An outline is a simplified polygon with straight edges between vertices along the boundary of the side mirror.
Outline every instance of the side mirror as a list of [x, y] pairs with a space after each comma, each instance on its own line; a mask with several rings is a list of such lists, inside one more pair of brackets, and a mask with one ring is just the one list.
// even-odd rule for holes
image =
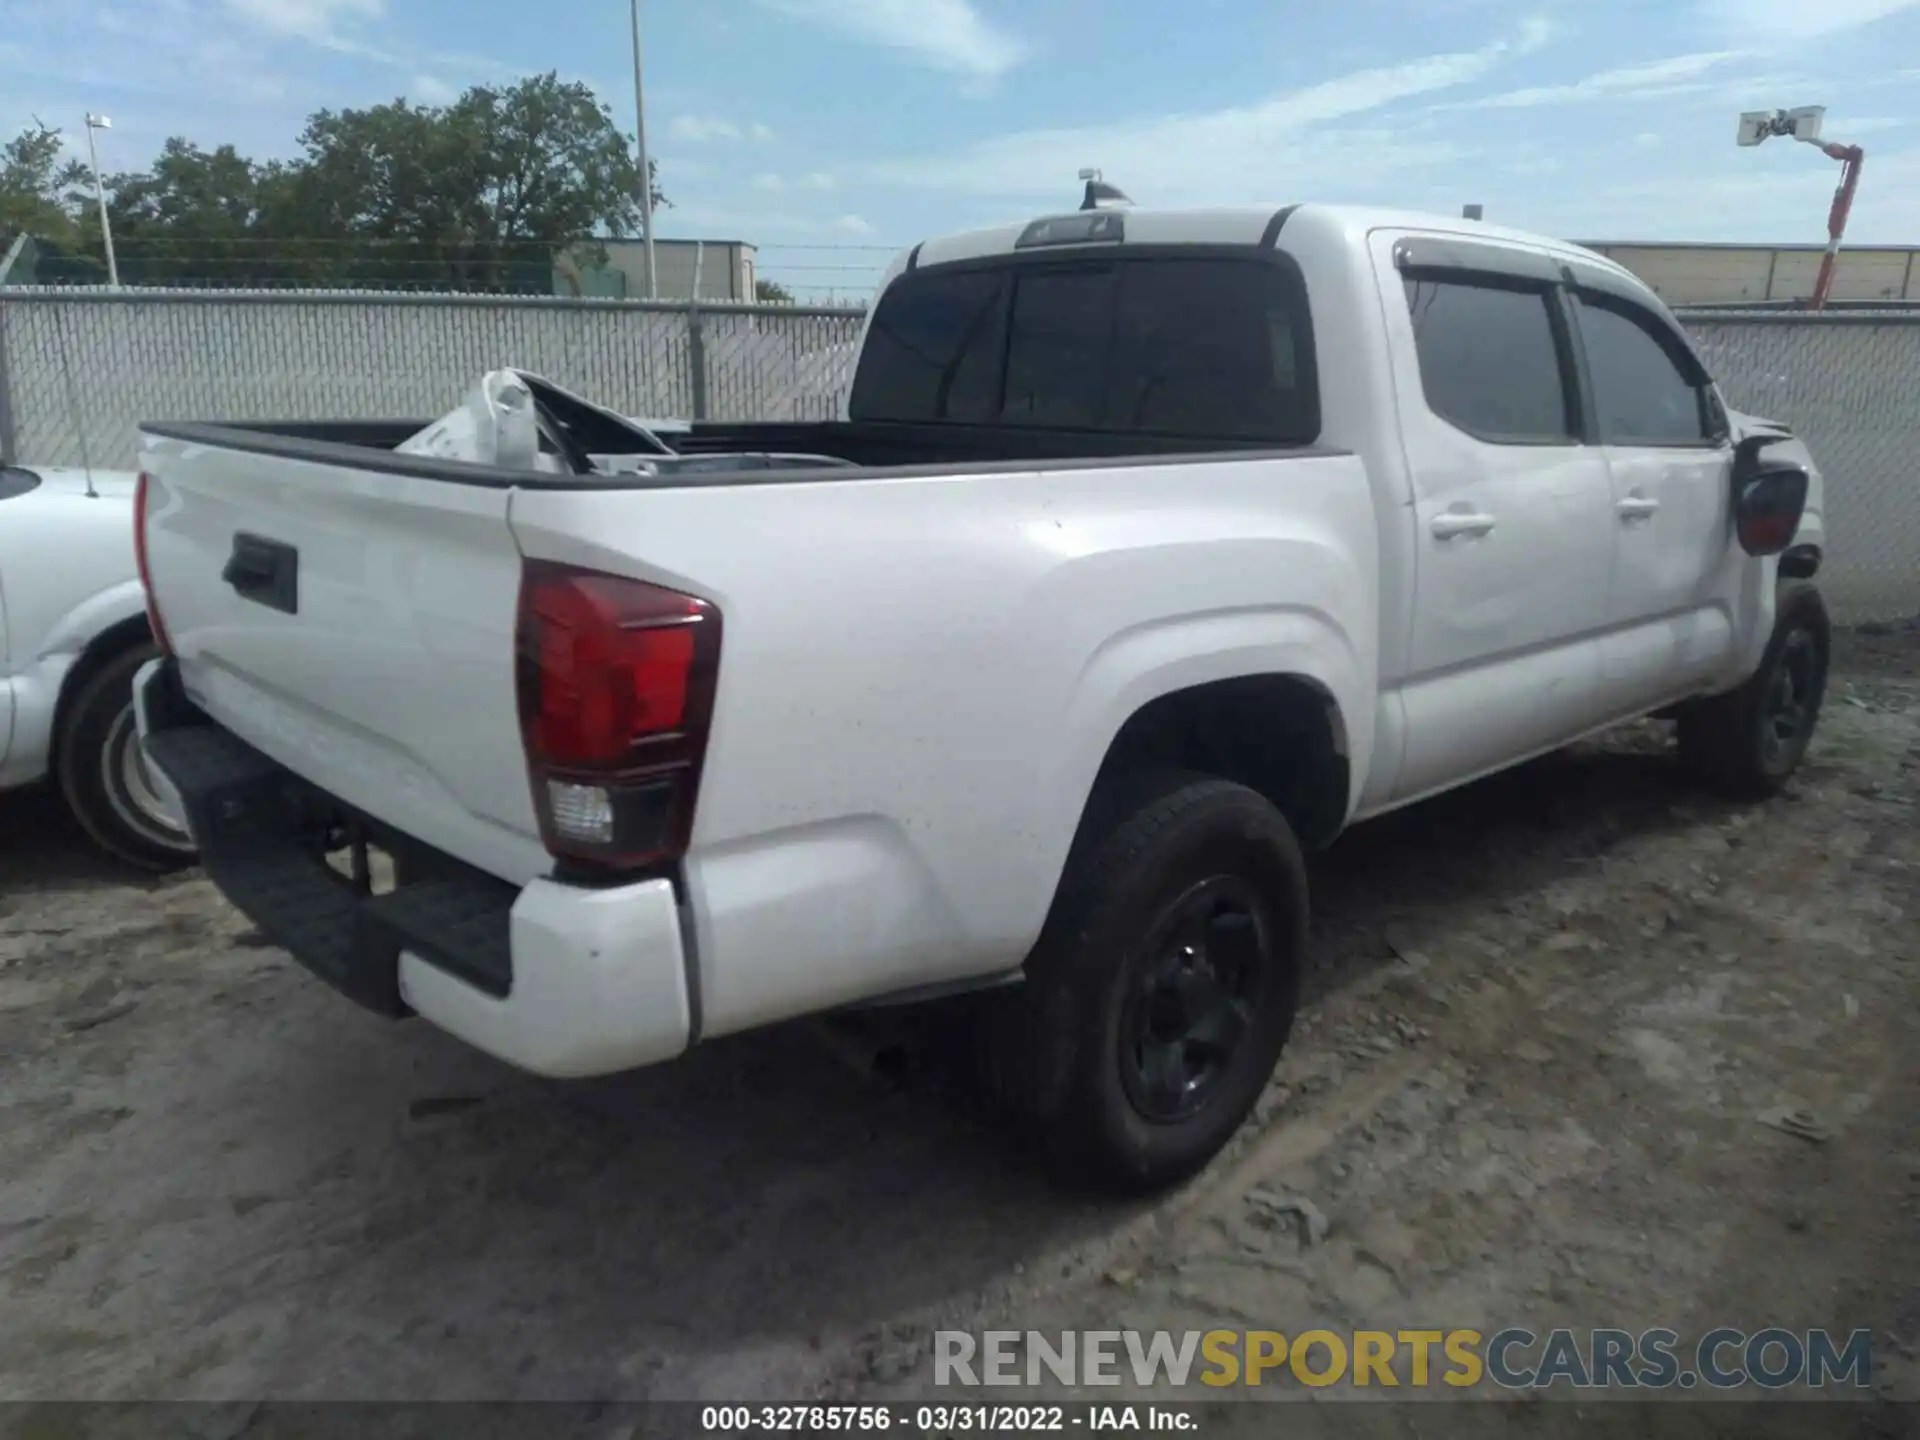
[[1759, 469], [1763, 450], [1771, 445], [1783, 443], [1792, 437], [1781, 434], [1761, 434], [1749, 436], [1739, 441], [1734, 450], [1732, 465], [1732, 488], [1736, 498], [1744, 491], [1745, 487], [1756, 475]]
[[1736, 496], [1734, 508], [1735, 530], [1742, 548], [1749, 555], [1762, 558], [1780, 554], [1790, 545], [1801, 521], [1811, 481], [1806, 469], [1789, 464], [1767, 465], [1745, 481]]

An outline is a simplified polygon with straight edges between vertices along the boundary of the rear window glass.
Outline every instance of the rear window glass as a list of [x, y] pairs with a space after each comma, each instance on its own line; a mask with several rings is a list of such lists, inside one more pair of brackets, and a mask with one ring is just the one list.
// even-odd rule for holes
[[1018, 265], [908, 276], [887, 289], [879, 305], [856, 375], [849, 410], [852, 419], [916, 423], [985, 419], [1007, 425], [1304, 444], [1318, 437], [1319, 420], [1306, 296], [1295, 272], [1255, 258], [1158, 258]]
[[975, 271], [914, 277], [890, 288], [875, 315], [863, 346], [851, 403], [853, 417], [921, 421], [991, 421], [1000, 399], [1000, 376], [1005, 347], [1006, 275], [997, 272]]
[[1091, 268], [1036, 270], [1017, 276], [1006, 361], [1006, 384], [998, 416], [1006, 423], [1091, 429], [1101, 426], [1114, 340], [1114, 265]]
[[1296, 308], [1277, 268], [1260, 263], [1171, 260], [1126, 267], [1118, 300], [1116, 363], [1109, 390], [1109, 423], [1121, 429], [1228, 437], [1317, 435], [1317, 403], [1303, 388], [1301, 350], [1307, 334], [1304, 305]]

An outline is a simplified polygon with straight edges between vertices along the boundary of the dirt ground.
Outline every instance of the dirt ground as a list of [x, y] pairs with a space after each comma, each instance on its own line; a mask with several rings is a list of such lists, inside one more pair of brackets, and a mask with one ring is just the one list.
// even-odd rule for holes
[[[1257, 1123], [1195, 1184], [1155, 1205], [1100, 1207], [1050, 1191], [933, 1066], [868, 1063], [892, 1031], [802, 1025], [711, 1044], [678, 1064], [606, 1082], [558, 1086], [519, 1076], [421, 1025], [392, 1025], [359, 1012], [266, 947], [201, 878], [135, 883], [93, 858], [45, 795], [0, 806], [0, 1398], [871, 1399], [929, 1394], [931, 1329], [1619, 1326], [1873, 1328], [1876, 1392], [1920, 1400], [1920, 630], [1845, 636], [1816, 751], [1789, 795], [1763, 808], [1732, 808], [1681, 783], [1658, 726], [1638, 727], [1352, 833], [1318, 863], [1310, 1002]], [[1780, 1105], [1812, 1110], [1828, 1136], [1808, 1141], [1761, 1122]], [[1293, 1196], [1326, 1223], [1308, 1237]]]

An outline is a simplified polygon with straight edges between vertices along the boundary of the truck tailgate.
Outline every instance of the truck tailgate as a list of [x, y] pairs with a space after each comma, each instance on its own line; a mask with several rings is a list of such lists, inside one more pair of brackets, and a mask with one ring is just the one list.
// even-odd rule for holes
[[521, 560], [507, 519], [511, 490], [148, 437], [145, 442], [147, 562], [153, 594], [189, 696], [213, 718], [276, 761], [342, 800], [489, 873], [521, 883], [551, 868], [538, 836], [518, 724], [514, 674], [514, 629]]

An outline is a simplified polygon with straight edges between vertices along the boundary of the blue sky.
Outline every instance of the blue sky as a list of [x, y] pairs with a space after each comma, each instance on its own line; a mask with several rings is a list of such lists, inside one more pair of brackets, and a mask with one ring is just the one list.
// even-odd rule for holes
[[[1326, 6], [1273, 0], [645, 0], [649, 141], [674, 207], [660, 216], [661, 235], [746, 239], [762, 246], [761, 270], [807, 291], [862, 292], [892, 250], [927, 235], [1072, 205], [1078, 167], [1095, 164], [1143, 205], [1348, 200], [1448, 211], [1479, 200], [1492, 220], [1578, 239], [1820, 240], [1838, 166], [1785, 139], [1744, 151], [1732, 143], [1739, 110], [1826, 103], [1828, 138], [1863, 143], [1869, 156], [1849, 240], [1920, 244], [1920, 0], [1347, 0]], [[625, 0], [86, 0], [0, 0], [0, 124], [12, 131], [34, 114], [75, 134], [88, 107], [113, 116], [103, 167], [136, 167], [171, 133], [267, 156], [290, 153], [306, 112], [394, 98], [440, 101], [466, 85], [550, 69], [594, 85], [628, 127], [635, 109]]]

